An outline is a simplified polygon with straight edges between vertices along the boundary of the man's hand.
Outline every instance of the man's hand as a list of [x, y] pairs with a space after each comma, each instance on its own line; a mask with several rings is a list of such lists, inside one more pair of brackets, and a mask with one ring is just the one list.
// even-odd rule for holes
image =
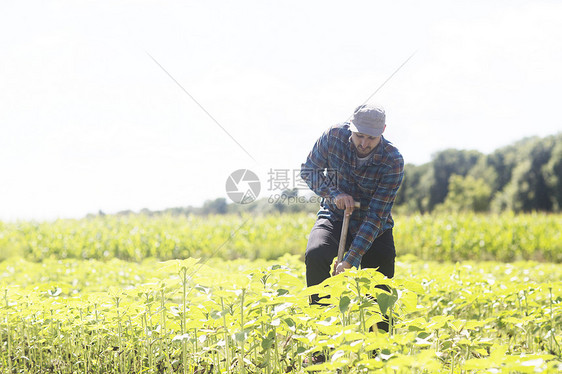
[[355, 202], [352, 196], [345, 193], [340, 193], [340, 194], [336, 196], [334, 200], [337, 207], [339, 209], [345, 210], [345, 215], [351, 215], [355, 207]]
[[334, 276], [346, 270], [351, 268], [351, 266], [348, 262], [344, 261], [337, 263], [337, 260], [336, 263], [334, 265], [334, 270], [332, 275], [334, 275]]

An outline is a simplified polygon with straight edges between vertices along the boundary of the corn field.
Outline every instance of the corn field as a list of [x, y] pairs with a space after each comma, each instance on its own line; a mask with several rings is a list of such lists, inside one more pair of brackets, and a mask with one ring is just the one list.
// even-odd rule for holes
[[[32, 222], [0, 223], [0, 260], [13, 256], [19, 256], [32, 261], [69, 258], [105, 260], [115, 258], [137, 262], [150, 257], [164, 260], [193, 257], [219, 257], [225, 259], [245, 258], [250, 259], [275, 259], [288, 253], [302, 256], [315, 216], [303, 214], [289, 214], [274, 216], [211, 216], [207, 217], [189, 216], [106, 216], [77, 220], [59, 220], [52, 222]], [[515, 215], [510, 213], [498, 215], [478, 215], [470, 213], [449, 215], [419, 215], [395, 217], [396, 224], [394, 234], [398, 254], [412, 254], [421, 259], [435, 259], [443, 261], [479, 260], [496, 260], [501, 261], [532, 260], [562, 263], [562, 215], [536, 214]]]

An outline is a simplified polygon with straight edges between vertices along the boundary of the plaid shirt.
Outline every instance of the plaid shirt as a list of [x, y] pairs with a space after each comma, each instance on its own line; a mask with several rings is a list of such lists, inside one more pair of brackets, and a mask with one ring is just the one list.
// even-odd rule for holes
[[363, 255], [371, 246], [374, 240], [386, 230], [394, 226], [391, 210], [395, 197], [403, 178], [404, 161], [397, 148], [383, 137], [375, 149], [375, 153], [368, 163], [362, 167], [358, 167], [357, 155], [351, 139], [351, 132], [348, 122], [330, 127], [316, 142], [306, 161], [301, 167], [301, 177], [316, 194], [322, 197], [321, 206], [317, 216], [338, 221], [343, 220], [343, 211], [336, 207], [334, 198], [341, 193], [346, 193], [350, 195], [361, 204], [361, 208], [353, 211], [349, 226], [350, 232], [353, 236], [353, 240], [344, 260], [353, 266], [359, 267]]

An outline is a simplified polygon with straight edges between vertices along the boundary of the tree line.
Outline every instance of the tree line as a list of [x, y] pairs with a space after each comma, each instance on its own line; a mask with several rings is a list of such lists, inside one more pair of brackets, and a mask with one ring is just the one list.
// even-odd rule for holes
[[562, 208], [562, 133], [542, 138], [532, 137], [523, 139], [511, 145], [498, 149], [490, 154], [483, 154], [477, 151], [448, 149], [435, 154], [430, 162], [418, 166], [409, 164], [405, 166], [405, 177], [396, 199], [396, 207], [401, 210], [425, 213], [436, 211], [453, 211], [498, 212], [502, 211], [525, 212], [539, 211], [550, 212], [560, 212]]
[[[433, 155], [431, 161], [422, 165], [406, 164], [404, 180], [396, 198], [394, 210], [401, 213], [425, 213], [454, 211], [493, 212], [512, 211], [517, 213], [534, 211], [555, 212], [562, 212], [562, 133], [545, 137], [529, 137], [497, 150], [490, 154], [484, 154], [475, 150], [446, 149]], [[317, 198], [313, 202], [300, 196], [297, 189], [281, 191], [281, 198], [274, 201], [266, 197], [249, 204], [235, 204], [223, 197], [207, 201], [200, 207], [191, 206], [170, 208], [160, 211], [140, 210], [141, 214], [201, 215], [243, 213], [262, 214], [296, 212], [304, 211], [313, 213], [318, 210]], [[130, 214], [135, 212], [124, 211], [117, 214]]]

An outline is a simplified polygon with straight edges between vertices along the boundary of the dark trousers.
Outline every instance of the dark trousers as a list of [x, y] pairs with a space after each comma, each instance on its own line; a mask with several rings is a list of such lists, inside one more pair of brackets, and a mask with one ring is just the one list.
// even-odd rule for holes
[[[334, 259], [337, 255], [342, 225], [342, 221], [331, 221], [325, 218], [318, 218], [310, 233], [305, 256], [307, 286], [311, 286], [319, 284], [326, 279], [330, 277], [332, 271], [331, 266]], [[396, 255], [392, 231], [392, 229], [388, 229], [375, 239], [371, 246], [365, 253], [362, 258], [361, 263], [362, 268], [379, 268], [377, 270], [389, 278], [394, 277], [395, 261]], [[348, 249], [353, 239], [348, 232], [346, 243], [346, 250]], [[311, 302], [317, 304], [319, 300], [318, 295], [312, 295]]]

